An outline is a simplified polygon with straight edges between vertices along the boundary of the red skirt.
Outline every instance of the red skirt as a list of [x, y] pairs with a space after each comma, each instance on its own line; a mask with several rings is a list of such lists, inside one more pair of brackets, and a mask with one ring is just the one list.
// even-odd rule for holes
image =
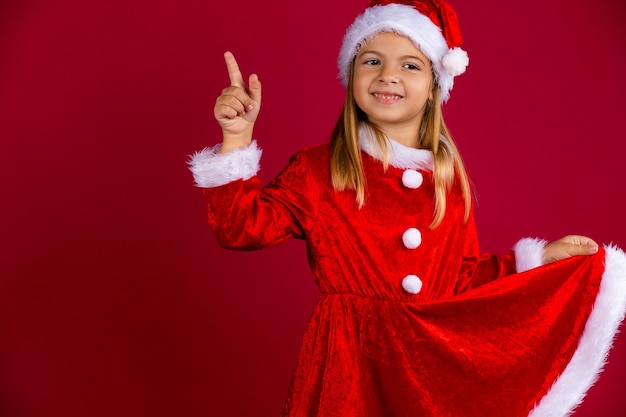
[[616, 247], [606, 247], [594, 256], [576, 257], [505, 277], [448, 299], [419, 304], [403, 301], [371, 298], [348, 294], [322, 294], [307, 328], [283, 415], [291, 417], [327, 417], [348, 416], [371, 417], [478, 417], [567, 416], [581, 401], [601, 370], [626, 307], [626, 255]]

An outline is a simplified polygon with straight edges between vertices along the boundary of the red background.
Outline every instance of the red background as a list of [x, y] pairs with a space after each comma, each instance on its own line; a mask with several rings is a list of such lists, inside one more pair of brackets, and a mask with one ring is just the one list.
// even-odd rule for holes
[[[233, 49], [245, 74], [258, 71], [264, 88], [263, 108], [255, 133], [265, 151], [260, 175], [264, 181], [274, 176], [298, 148], [328, 139], [344, 94], [336, 79], [335, 59], [344, 30], [368, 1], [300, 3], [286, 0], [229, 2], [144, 0], [93, 3], [75, 0], [37, 1], [4, 0], [0, 7], [0, 193], [0, 416], [279, 416], [303, 331], [317, 295], [309, 275], [302, 241], [261, 252], [235, 253], [219, 249], [205, 224], [203, 199], [185, 166], [188, 153], [219, 141], [220, 131], [212, 117], [213, 101], [228, 81], [221, 53]], [[459, 77], [444, 115], [461, 149], [478, 194], [477, 218], [484, 251], [503, 253], [524, 235], [553, 239], [572, 232], [626, 247], [623, 113], [626, 108], [625, 5], [619, 0], [506, 1], [453, 1], [458, 12], [471, 62], [467, 73]], [[619, 336], [603, 375], [576, 416], [625, 416], [626, 337]]]

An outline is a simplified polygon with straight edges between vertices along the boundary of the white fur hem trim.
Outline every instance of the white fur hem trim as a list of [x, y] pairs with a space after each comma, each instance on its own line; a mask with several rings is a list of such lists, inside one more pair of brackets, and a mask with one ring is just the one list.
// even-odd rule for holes
[[197, 152], [190, 157], [189, 164], [189, 168], [192, 173], [197, 186], [204, 188], [211, 188], [221, 186], [236, 180], [241, 179], [246, 180], [256, 175], [260, 168], [260, 160], [262, 151], [257, 145], [255, 140], [248, 147], [236, 149], [223, 154], [220, 154], [221, 144]]
[[521, 273], [540, 266], [543, 265], [543, 255], [545, 246], [547, 245], [547, 241], [534, 238], [523, 238], [514, 245], [513, 249], [515, 253], [516, 265], [516, 272]]
[[606, 362], [607, 356], [618, 328], [625, 315], [626, 309], [626, 253], [614, 246], [605, 246], [606, 255], [605, 260], [605, 268], [597, 297], [592, 311], [588, 319], [578, 346], [569, 364], [542, 399], [530, 413], [528, 417], [568, 417], [582, 401], [587, 391], [596, 381]]

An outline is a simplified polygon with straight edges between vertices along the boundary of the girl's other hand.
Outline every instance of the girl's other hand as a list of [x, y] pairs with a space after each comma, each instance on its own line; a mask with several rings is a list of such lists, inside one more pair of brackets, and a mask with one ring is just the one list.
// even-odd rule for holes
[[260, 110], [261, 100], [261, 84], [256, 73], [249, 76], [249, 88], [244, 82], [243, 77], [234, 55], [230, 52], [226, 52], [224, 56], [231, 84], [229, 87], [225, 88], [217, 99], [214, 109], [214, 116], [222, 128], [223, 136], [222, 153], [227, 152], [235, 148], [247, 146], [251, 143], [253, 127]]
[[545, 245], [543, 257], [544, 264], [568, 258], [573, 256], [584, 255], [591, 255], [597, 253], [599, 248], [597, 243], [588, 237], [575, 235], [569, 235]]

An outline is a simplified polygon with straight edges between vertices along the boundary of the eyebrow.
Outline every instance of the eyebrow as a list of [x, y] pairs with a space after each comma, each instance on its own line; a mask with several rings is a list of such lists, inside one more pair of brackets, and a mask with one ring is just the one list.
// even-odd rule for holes
[[[357, 55], [360, 57], [369, 53], [377, 56], [382, 57], [385, 55], [375, 50], [364, 50]], [[413, 55], [405, 55], [400, 57], [400, 59], [404, 60], [405, 59], [414, 59], [419, 61], [423, 64], [425, 65], [426, 63], [424, 60], [417, 56]]]

